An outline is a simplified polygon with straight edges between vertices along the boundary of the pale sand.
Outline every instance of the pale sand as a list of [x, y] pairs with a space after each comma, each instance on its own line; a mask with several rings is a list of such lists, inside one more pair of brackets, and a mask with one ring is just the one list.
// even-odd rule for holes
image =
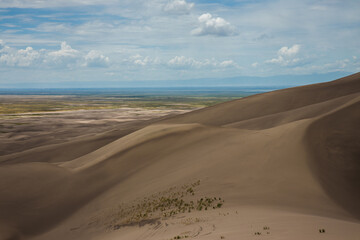
[[[0, 239], [17, 239], [28, 238], [40, 240], [57, 239], [172, 239], [176, 236], [187, 236], [192, 239], [270, 239], [359, 239], [360, 235], [360, 86], [360, 73], [328, 83], [288, 89], [252, 96], [162, 120], [140, 129], [135, 128], [115, 140], [80, 155], [76, 154], [79, 144], [60, 145], [61, 152], [56, 152], [56, 146], [46, 147], [31, 154], [31, 150], [13, 162], [10, 156], [0, 166]], [[194, 198], [209, 196], [225, 198], [224, 207], [178, 214], [172, 217], [156, 219], [143, 226], [123, 226], [118, 229], [108, 228], [122, 219], [116, 217], [119, 204], [137, 203], [140, 199], [154, 195], [161, 191], [191, 183], [201, 179], [201, 184], [196, 189]], [[65, 155], [52, 162], [46, 161], [46, 155], [50, 160], [54, 154]], [[319, 233], [319, 229], [325, 229], [325, 233]], [[36, 162], [39, 155], [42, 163]], [[96, 136], [91, 140], [96, 142]]]

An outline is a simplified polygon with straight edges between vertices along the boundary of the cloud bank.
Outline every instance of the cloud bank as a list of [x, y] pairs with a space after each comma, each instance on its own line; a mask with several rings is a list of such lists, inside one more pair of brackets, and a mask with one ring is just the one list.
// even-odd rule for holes
[[23, 49], [18, 49], [7, 46], [4, 41], [0, 40], [0, 66], [15, 67], [27, 67], [40, 68], [44, 67], [48, 68], [69, 67], [73, 68], [78, 67], [107, 67], [110, 61], [109, 57], [104, 56], [101, 52], [94, 50], [90, 50], [87, 54], [74, 49], [68, 44], [65, 42], [60, 43], [60, 49], [55, 51], [51, 51], [44, 49], [36, 50], [31, 47], [27, 47]]
[[229, 60], [219, 61], [213, 58], [212, 59], [198, 60], [197, 60], [193, 58], [182, 56], [175, 56], [175, 57], [169, 60], [167, 64], [171, 67], [176, 68], [185, 69], [198, 68], [196, 69], [203, 68], [213, 68], [211, 69], [227, 68], [231, 67], [240, 68], [237, 63], [236, 64], [233, 60]]

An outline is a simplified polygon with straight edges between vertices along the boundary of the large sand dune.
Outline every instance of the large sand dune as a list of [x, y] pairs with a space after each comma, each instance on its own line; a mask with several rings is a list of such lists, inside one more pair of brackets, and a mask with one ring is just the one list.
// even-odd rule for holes
[[[252, 96], [158, 121], [142, 128], [135, 128], [122, 132], [118, 139], [110, 142], [104, 140], [104, 135], [93, 137], [88, 141], [82, 139], [80, 143], [88, 143], [94, 146], [91, 151], [79, 148], [79, 140], [57, 145], [47, 146], [4, 157], [0, 165], [0, 239], [173, 239], [177, 237], [203, 239], [360, 239], [360, 73], [336, 81], [276, 91]], [[142, 203], [146, 207], [162, 197], [171, 195], [194, 201], [208, 197], [225, 200], [220, 207], [211, 207], [207, 210], [178, 213], [172, 216], [160, 217], [154, 209], [154, 217], [141, 217], [136, 221], [122, 222], [136, 205]], [[189, 186], [194, 186], [194, 195], [188, 193]], [[319, 233], [319, 229], [325, 229], [326, 233]]]

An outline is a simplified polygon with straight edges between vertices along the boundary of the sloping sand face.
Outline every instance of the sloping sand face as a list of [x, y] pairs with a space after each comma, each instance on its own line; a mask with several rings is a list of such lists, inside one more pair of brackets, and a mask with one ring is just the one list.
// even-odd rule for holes
[[[254, 239], [258, 238], [277, 239], [354, 239], [360, 235], [359, 209], [360, 169], [359, 164], [360, 134], [358, 125], [360, 118], [360, 73], [337, 81], [277, 91], [253, 96], [185, 114], [164, 120], [128, 134], [91, 152], [61, 161], [38, 163], [30, 154], [24, 163], [13, 163], [0, 166], [0, 239], [175, 239]], [[54, 154], [50, 149], [42, 149], [41, 156]], [[77, 151], [69, 145], [65, 151]]]
[[316, 120], [311, 125], [307, 130], [307, 140], [309, 147], [313, 154], [313, 159], [312, 163], [315, 172], [324, 188], [332, 198], [345, 208], [356, 218], [360, 220], [360, 142], [359, 138], [360, 134], [360, 95], [351, 101], [342, 108]]

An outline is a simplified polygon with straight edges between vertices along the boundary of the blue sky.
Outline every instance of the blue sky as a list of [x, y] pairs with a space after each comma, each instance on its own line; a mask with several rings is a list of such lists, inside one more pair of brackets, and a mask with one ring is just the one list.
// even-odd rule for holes
[[360, 1], [356, 0], [233, 0], [215, 1], [199, 0], [195, 1], [185, 0], [48, 0], [0, 0], [0, 87], [36, 83], [48, 83], [65, 82], [69, 87], [73, 82], [90, 84], [115, 83], [121, 87], [121, 82], [161, 80], [165, 84], [169, 81], [204, 78], [229, 78], [239, 76], [254, 76], [267, 77], [281, 75], [299, 75], [326, 74], [334, 72], [354, 73], [360, 71]]

